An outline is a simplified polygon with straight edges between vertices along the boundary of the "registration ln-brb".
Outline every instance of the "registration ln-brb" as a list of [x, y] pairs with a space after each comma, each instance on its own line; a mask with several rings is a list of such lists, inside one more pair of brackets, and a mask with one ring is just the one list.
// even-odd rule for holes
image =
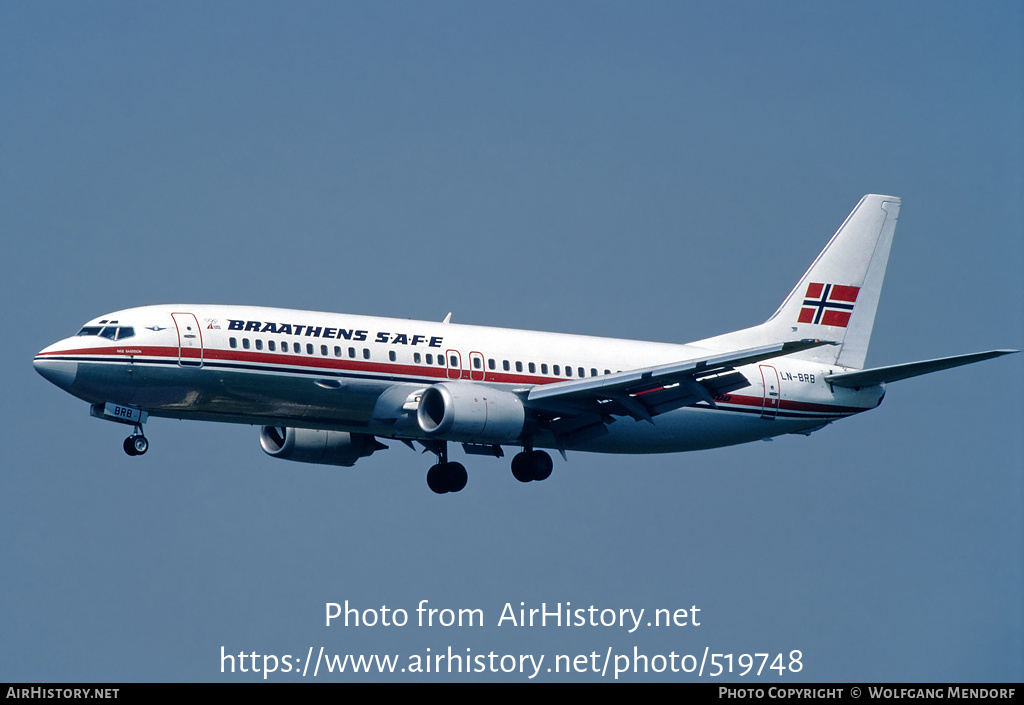
[[134, 426], [123, 447], [129, 455], [142, 455], [149, 447], [142, 426], [149, 416], [261, 425], [261, 446], [271, 456], [294, 461], [347, 466], [386, 447], [380, 438], [420, 445], [437, 456], [426, 481], [434, 492], [459, 492], [467, 483], [466, 468], [448, 458], [448, 443], [459, 442], [467, 453], [502, 456], [504, 446], [520, 448], [511, 461], [513, 476], [523, 482], [548, 478], [553, 460], [542, 448], [607, 453], [660, 453], [712, 448], [794, 433], [809, 434], [836, 420], [874, 408], [883, 400], [886, 383], [1015, 352], [997, 350], [867, 369], [864, 365], [900, 204], [895, 196], [865, 195], [775, 313], [761, 325], [681, 345], [485, 327], [436, 322], [229, 305], [155, 305], [118, 311], [91, 320], [75, 335], [39, 351], [33, 364], [44, 378], [91, 404], [92, 415]]

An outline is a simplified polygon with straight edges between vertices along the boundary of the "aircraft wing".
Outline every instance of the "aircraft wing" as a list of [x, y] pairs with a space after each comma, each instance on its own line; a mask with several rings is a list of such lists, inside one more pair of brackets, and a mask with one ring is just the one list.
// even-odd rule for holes
[[857, 389], [900, 380], [972, 363], [1008, 354], [1019, 352], [1015, 350], [992, 350], [987, 351], [868, 369], [824, 376], [825, 381], [833, 385]]
[[801, 340], [762, 346], [595, 377], [535, 386], [525, 394], [524, 401], [531, 409], [567, 417], [554, 420], [551, 430], [560, 435], [572, 433], [584, 427], [611, 422], [611, 416], [619, 415], [652, 422], [652, 416], [703, 401], [714, 407], [714, 396], [746, 386], [750, 382], [734, 368], [824, 345], [835, 345], [831, 341]]

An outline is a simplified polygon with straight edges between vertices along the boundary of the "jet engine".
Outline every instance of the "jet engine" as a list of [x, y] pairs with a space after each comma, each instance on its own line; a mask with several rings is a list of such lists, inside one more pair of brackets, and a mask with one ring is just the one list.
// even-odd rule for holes
[[317, 464], [324, 464], [351, 467], [359, 458], [370, 456], [374, 451], [388, 448], [376, 441], [372, 435], [310, 429], [285, 428], [273, 426], [263, 426], [260, 433], [260, 442], [263, 449], [270, 456], [287, 460]]
[[513, 394], [482, 385], [464, 382], [439, 383], [427, 388], [422, 394], [417, 410], [417, 421], [422, 431], [431, 436], [466, 443], [496, 444], [511, 443], [518, 439], [522, 433], [525, 421], [525, 409], [520, 399]]

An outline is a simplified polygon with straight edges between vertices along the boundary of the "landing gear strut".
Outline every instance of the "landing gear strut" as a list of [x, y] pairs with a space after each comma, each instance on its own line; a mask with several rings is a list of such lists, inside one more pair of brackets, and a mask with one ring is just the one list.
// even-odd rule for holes
[[124, 440], [123, 447], [126, 454], [130, 456], [142, 455], [146, 453], [149, 445], [147, 440], [143, 433], [142, 425], [135, 425], [135, 433]]
[[511, 466], [513, 476], [521, 482], [540, 481], [547, 479], [551, 474], [553, 467], [553, 463], [549, 454], [543, 451], [527, 449], [514, 456]]
[[438, 494], [461, 491], [467, 485], [468, 477], [466, 469], [461, 463], [447, 461], [447, 442], [441, 442], [435, 451], [439, 461], [427, 471], [427, 480], [428, 488]]

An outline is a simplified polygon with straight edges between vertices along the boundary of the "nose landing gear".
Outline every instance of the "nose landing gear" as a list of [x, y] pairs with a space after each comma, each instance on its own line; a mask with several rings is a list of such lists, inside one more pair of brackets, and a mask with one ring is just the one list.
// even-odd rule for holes
[[123, 447], [126, 454], [130, 456], [142, 455], [146, 453], [149, 445], [147, 440], [143, 433], [141, 424], [135, 426], [135, 433], [124, 440]]
[[90, 416], [127, 425], [134, 426], [134, 433], [123, 441], [123, 448], [126, 454], [130, 456], [144, 455], [150, 446], [143, 432], [143, 425], [148, 418], [148, 413], [138, 408], [114, 402], [92, 404], [90, 408]]

